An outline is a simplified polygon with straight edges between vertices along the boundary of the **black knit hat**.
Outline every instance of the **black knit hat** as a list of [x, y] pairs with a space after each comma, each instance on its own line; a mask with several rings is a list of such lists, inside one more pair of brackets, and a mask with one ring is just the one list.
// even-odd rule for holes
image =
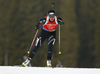
[[52, 12], [55, 14], [55, 11], [54, 10], [50, 10], [49, 9], [48, 14]]
[[49, 17], [54, 17], [55, 15], [55, 11], [53, 10], [49, 10], [48, 13]]

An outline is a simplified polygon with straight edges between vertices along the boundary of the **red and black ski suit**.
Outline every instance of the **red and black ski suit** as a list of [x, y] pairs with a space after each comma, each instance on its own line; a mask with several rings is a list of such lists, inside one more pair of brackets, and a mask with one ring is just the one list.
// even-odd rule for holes
[[46, 39], [47, 39], [48, 43], [48, 49], [47, 56], [47, 60], [51, 60], [52, 54], [52, 49], [55, 43], [56, 37], [56, 28], [58, 24], [62, 25], [63, 23], [62, 19], [59, 17], [55, 16], [54, 19], [55, 17], [54, 21], [51, 22], [49, 19], [49, 16], [44, 17], [46, 18], [41, 18], [38, 22], [36, 26], [37, 27], [39, 27], [39, 24], [43, 23], [41, 24], [43, 24], [42, 29], [36, 41], [35, 46], [31, 51], [29, 55], [29, 58], [33, 58], [33, 57], [36, 53], [37, 51], [41, 46]]

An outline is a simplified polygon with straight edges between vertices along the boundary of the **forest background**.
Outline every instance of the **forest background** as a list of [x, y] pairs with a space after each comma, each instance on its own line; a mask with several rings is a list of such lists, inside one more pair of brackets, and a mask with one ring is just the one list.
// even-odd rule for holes
[[[23, 61], [23, 56], [26, 55], [27, 57], [27, 51], [29, 48], [31, 44], [33, 38], [36, 31], [35, 29], [35, 25], [36, 25], [38, 20], [43, 17], [47, 15], [47, 13], [51, 8], [51, 3], [55, 1], [55, 5], [54, 9], [56, 13], [56, 15], [61, 17], [63, 20], [65, 25], [61, 26], [61, 50], [62, 54], [60, 55], [58, 55], [58, 28], [57, 31], [56, 43], [54, 47], [53, 52], [52, 62], [53, 66], [56, 66], [58, 60], [60, 60], [63, 66], [66, 67], [73, 67], [92, 68], [100, 68], [100, 0], [0, 0], [0, 65], [2, 66], [6, 66], [21, 65], [21, 64], [24, 60]], [[47, 54], [47, 41], [45, 41], [41, 48], [36, 54], [31, 62], [32, 64], [32, 66], [46, 66]], [[41, 28], [42, 24], [40, 24], [40, 26]]]

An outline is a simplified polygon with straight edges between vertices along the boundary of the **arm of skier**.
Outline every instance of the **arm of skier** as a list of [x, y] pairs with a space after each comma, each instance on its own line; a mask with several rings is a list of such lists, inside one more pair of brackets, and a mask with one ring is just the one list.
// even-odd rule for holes
[[61, 19], [59, 16], [57, 20], [60, 25], [63, 25], [64, 23], [62, 19], [62, 17]]
[[36, 25], [36, 29], [35, 27], [36, 30], [39, 29], [39, 25], [42, 24], [44, 24], [46, 20], [46, 18], [43, 18], [39, 19]]

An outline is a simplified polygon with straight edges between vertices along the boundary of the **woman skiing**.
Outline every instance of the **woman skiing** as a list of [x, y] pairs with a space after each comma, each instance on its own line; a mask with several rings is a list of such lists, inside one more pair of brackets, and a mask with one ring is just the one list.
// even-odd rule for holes
[[26, 61], [22, 63], [22, 66], [27, 66], [33, 57], [36, 53], [37, 51], [41, 46], [46, 39], [47, 39], [48, 43], [48, 47], [47, 58], [47, 66], [50, 66], [48, 67], [52, 66], [51, 61], [52, 54], [52, 50], [56, 40], [56, 28], [58, 24], [63, 25], [64, 24], [61, 18], [56, 16], [55, 15], [55, 11], [53, 10], [49, 10], [48, 13], [49, 14], [45, 17], [40, 19], [37, 24], [35, 29], [37, 29], [35, 30], [39, 29], [39, 24], [43, 23], [41, 24], [43, 24], [42, 29], [36, 41], [35, 46], [31, 51], [28, 57], [28, 59], [26, 59]]

